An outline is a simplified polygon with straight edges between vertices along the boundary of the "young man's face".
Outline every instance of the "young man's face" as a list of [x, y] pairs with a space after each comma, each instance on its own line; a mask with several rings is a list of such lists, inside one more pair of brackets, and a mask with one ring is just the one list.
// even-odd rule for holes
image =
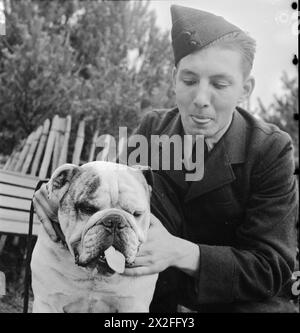
[[207, 137], [213, 136], [225, 127], [231, 121], [234, 110], [241, 98], [252, 92], [254, 82], [249, 79], [244, 79], [242, 66], [241, 55], [238, 51], [221, 48], [217, 46], [215, 46], [195, 52], [181, 59], [176, 70], [174, 72], [174, 80], [175, 84], [176, 100], [182, 120], [184, 130], [186, 134], [196, 135], [197, 134]]

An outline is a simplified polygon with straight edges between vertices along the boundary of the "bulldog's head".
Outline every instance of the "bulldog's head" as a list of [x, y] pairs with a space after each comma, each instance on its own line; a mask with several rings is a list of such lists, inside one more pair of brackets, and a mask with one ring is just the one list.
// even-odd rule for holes
[[79, 167], [71, 164], [66, 164], [58, 168], [53, 174], [47, 186], [50, 199], [59, 201], [58, 219], [68, 247], [74, 258], [76, 264], [93, 269], [97, 267], [98, 271], [102, 273], [112, 272], [110, 261], [123, 260], [127, 266], [134, 262], [140, 244], [145, 241], [150, 223], [150, 209], [151, 171], [134, 168], [110, 162], [97, 161], [88, 163]]

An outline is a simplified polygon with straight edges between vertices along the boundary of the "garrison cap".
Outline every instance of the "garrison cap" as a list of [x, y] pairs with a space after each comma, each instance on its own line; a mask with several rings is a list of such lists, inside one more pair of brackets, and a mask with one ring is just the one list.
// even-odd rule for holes
[[175, 65], [177, 65], [180, 59], [195, 51], [200, 49], [223, 36], [233, 32], [241, 32], [241, 29], [225, 20], [223, 17], [212, 14], [211, 13], [195, 9], [176, 5], [171, 5], [172, 28], [171, 33], [172, 39], [172, 43], [175, 61]]

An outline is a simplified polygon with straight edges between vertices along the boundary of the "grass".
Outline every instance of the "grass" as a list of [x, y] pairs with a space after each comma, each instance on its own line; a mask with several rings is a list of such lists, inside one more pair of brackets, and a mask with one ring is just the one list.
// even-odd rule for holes
[[[0, 255], [0, 270], [5, 274], [6, 278], [6, 295], [0, 298], [0, 313], [23, 313], [24, 280], [25, 274], [25, 265], [26, 243], [26, 236], [20, 236], [17, 238], [14, 236], [8, 235], [4, 248]], [[32, 308], [32, 304], [33, 298], [31, 290], [30, 292], [29, 308], [28, 312], [31, 312]]]
[[[0, 299], [0, 313], [22, 313], [23, 311], [23, 293], [21, 292], [17, 292], [12, 290], [6, 295]], [[32, 296], [28, 307], [28, 312], [32, 312]]]

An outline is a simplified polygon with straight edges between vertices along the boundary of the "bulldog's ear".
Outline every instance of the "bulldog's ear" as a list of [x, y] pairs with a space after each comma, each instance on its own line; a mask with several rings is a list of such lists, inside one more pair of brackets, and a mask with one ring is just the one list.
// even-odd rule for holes
[[80, 172], [80, 171], [79, 167], [73, 164], [63, 164], [63, 165], [57, 168], [52, 175], [47, 185], [49, 200], [53, 196], [54, 196], [60, 201], [63, 196], [69, 188], [70, 182], [74, 176]]
[[134, 165], [133, 168], [140, 170], [143, 174], [149, 186], [153, 187], [154, 182], [154, 178], [152, 169], [148, 166], [138, 165]]

